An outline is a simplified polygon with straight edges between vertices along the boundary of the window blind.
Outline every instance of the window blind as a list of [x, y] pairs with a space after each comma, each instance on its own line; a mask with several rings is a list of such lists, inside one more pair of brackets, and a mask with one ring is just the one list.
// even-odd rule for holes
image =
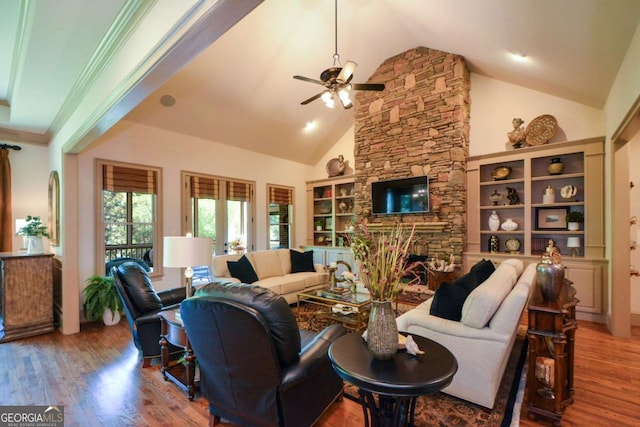
[[229, 181], [227, 183], [227, 198], [228, 200], [249, 202], [251, 194], [250, 193], [251, 188], [250, 184], [241, 182]]
[[270, 186], [269, 191], [269, 204], [292, 205], [293, 203], [293, 190], [289, 188]]
[[131, 192], [149, 194], [157, 194], [157, 181], [156, 171], [144, 169], [133, 168], [114, 165], [103, 165], [103, 190], [121, 192]]
[[219, 199], [219, 180], [214, 178], [210, 178], [194, 176], [191, 176], [191, 197], [195, 198], [212, 199]]

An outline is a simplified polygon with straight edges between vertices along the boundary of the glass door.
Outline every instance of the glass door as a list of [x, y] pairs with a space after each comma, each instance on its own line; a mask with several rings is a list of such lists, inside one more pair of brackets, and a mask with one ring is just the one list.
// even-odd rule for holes
[[183, 173], [183, 177], [185, 192], [183, 196], [184, 203], [189, 206], [185, 211], [191, 213], [185, 216], [185, 229], [195, 236], [210, 237], [213, 241], [213, 254], [243, 253], [254, 248], [252, 227], [254, 184], [249, 182], [209, 176], [197, 175]]

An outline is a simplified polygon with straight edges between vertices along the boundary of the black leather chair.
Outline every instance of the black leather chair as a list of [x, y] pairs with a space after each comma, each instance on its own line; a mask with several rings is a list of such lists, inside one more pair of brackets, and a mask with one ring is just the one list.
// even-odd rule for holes
[[267, 289], [255, 285], [224, 283], [211, 283], [201, 287], [192, 298], [188, 298], [181, 303], [181, 316], [200, 368], [200, 393], [209, 401], [210, 425], [216, 425], [221, 418], [240, 426], [311, 426], [334, 400], [342, 397], [343, 383], [334, 371], [327, 354], [330, 344], [346, 332], [342, 325], [331, 325], [320, 333], [299, 330], [294, 314], [284, 298]]
[[150, 272], [151, 270], [150, 266], [143, 260], [138, 258], [128, 257], [124, 257], [120, 258], [117, 258], [110, 261], [105, 264], [105, 275], [109, 275], [112, 267], [116, 267], [126, 262], [135, 262], [142, 266], [146, 272]]
[[[111, 268], [111, 274], [114, 278], [116, 288], [123, 303], [125, 314], [130, 327], [135, 345], [142, 352], [143, 362], [143, 367], [148, 367], [152, 359], [161, 355], [161, 350], [159, 342], [161, 331], [161, 321], [157, 314], [162, 310], [178, 308], [181, 301], [185, 299], [186, 293], [184, 287], [177, 288], [164, 291], [156, 292], [146, 271], [140, 264], [134, 261], [130, 261]], [[184, 350], [171, 345], [169, 350], [171, 354], [182, 354]]]

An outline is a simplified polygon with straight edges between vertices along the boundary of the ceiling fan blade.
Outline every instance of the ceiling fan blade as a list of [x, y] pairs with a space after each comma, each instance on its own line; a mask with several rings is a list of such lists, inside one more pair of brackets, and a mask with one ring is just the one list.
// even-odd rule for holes
[[296, 79], [317, 84], [324, 85], [324, 82], [314, 79], [302, 76], [296, 75], [294, 75], [293, 78]]
[[319, 93], [302, 102], [301, 101], [301, 105], [305, 105], [310, 103], [319, 98], [320, 98], [323, 92]]
[[340, 72], [336, 78], [336, 82], [343, 84], [348, 82], [352, 76], [357, 66], [356, 62], [351, 61], [347, 61], [345, 65]]
[[377, 91], [382, 91], [386, 88], [384, 84], [372, 83], [360, 84], [356, 84], [352, 83], [351, 86], [352, 90], [356, 90]]

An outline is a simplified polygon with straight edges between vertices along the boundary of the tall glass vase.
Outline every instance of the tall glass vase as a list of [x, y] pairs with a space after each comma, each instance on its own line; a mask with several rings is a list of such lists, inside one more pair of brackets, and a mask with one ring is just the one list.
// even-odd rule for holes
[[397, 352], [398, 338], [398, 331], [393, 308], [391, 301], [372, 301], [372, 306], [369, 319], [367, 333], [367, 342], [368, 348], [374, 358], [382, 360], [390, 359]]

